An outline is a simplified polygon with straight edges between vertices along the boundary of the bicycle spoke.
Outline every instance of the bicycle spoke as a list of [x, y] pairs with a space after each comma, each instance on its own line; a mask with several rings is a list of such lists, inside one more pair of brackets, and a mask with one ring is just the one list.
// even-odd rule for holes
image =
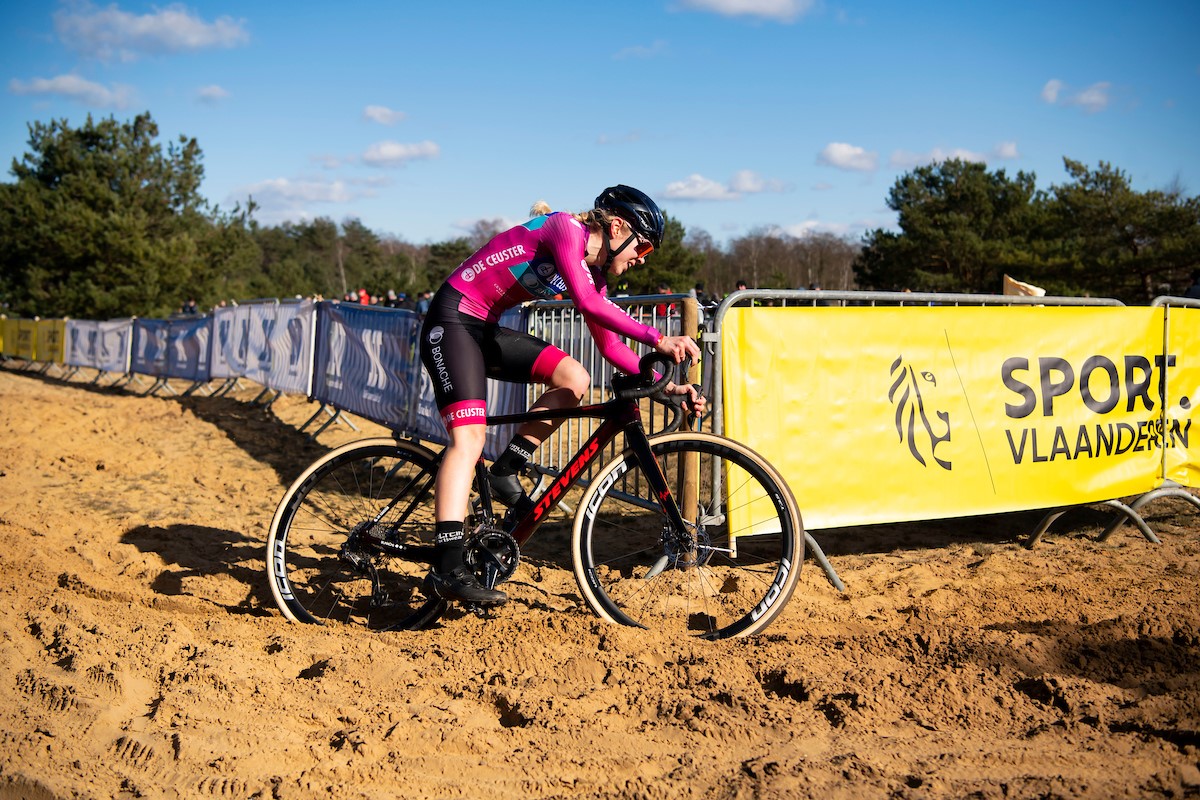
[[[632, 476], [639, 474], [632, 456], [624, 467], [606, 467], [581, 501], [591, 511], [577, 517], [574, 540], [577, 577], [586, 600], [600, 616], [621, 623], [710, 638], [747, 634], [765, 628], [791, 592], [802, 553], [803, 533], [785, 487], [781, 487], [775, 473], [752, 452], [719, 437], [702, 434], [675, 434], [652, 440], [653, 450], [675, 500], [693, 503], [693, 508], [680, 508], [688, 530], [676, 531], [651, 496], [645, 485], [638, 496]], [[606, 481], [603, 475], [611, 470], [622, 478]]]
[[307, 622], [339, 622], [377, 628], [406, 628], [430, 617], [434, 606], [419, 589], [428, 565], [384, 554], [377, 545], [380, 535], [397, 545], [419, 545], [423, 533], [433, 528], [433, 496], [431, 489], [437, 462], [425, 451], [400, 443], [375, 440], [333, 452], [313, 466], [289, 489], [270, 534], [268, 566], [277, 600], [291, 618]]

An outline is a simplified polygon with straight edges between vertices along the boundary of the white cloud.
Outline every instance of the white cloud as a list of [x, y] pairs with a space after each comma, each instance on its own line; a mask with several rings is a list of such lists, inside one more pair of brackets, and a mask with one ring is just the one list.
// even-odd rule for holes
[[816, 5], [816, 0], [679, 0], [679, 6], [685, 10], [708, 11], [727, 16], [751, 16], [783, 22], [790, 22], [809, 13]]
[[741, 170], [735, 174], [727, 185], [694, 173], [684, 180], [668, 183], [663, 195], [668, 198], [682, 200], [713, 201], [737, 200], [746, 194], [785, 191], [786, 187], [783, 182], [773, 179], [766, 179], [751, 170]]
[[319, 154], [310, 156], [310, 161], [318, 164], [325, 169], [338, 169], [350, 162], [354, 159], [346, 159], [336, 155], [330, 154]]
[[962, 148], [947, 150], [935, 147], [928, 153], [917, 153], [901, 150], [894, 151], [889, 160], [889, 166], [897, 168], [911, 168], [916, 166], [956, 159], [968, 162], [988, 163], [1000, 160], [1013, 160], [1020, 157], [1016, 142], [1000, 142], [989, 152], [985, 153]]
[[197, 91], [197, 97], [203, 102], [211, 104], [215, 104], [230, 96], [230, 93], [221, 86], [213, 84], [208, 86], [202, 87]]
[[684, 180], [672, 182], [667, 185], [664, 192], [664, 197], [672, 199], [691, 200], [727, 200], [736, 199], [739, 195], [720, 183], [704, 177], [699, 174], [693, 174]]
[[1046, 103], [1053, 104], [1057, 102], [1058, 96], [1064, 86], [1063, 81], [1056, 79], [1050, 79], [1044, 86], [1041, 93], [1041, 97]]
[[847, 143], [834, 142], [827, 145], [818, 155], [818, 163], [849, 171], [872, 172], [877, 168], [878, 160], [878, 154]]
[[1071, 99], [1071, 104], [1082, 108], [1089, 113], [1096, 113], [1105, 109], [1110, 102], [1109, 93], [1111, 86], [1109, 82], [1098, 82], [1088, 87]]
[[730, 182], [730, 188], [739, 194], [776, 193], [783, 192], [786, 188], [783, 182], [775, 179], [767, 179], [752, 170], [741, 170], [734, 175]]
[[239, 193], [253, 195], [256, 200], [263, 202], [284, 203], [288, 204], [322, 202], [344, 203], [354, 199], [347, 183], [341, 180], [329, 181], [301, 180], [294, 181], [286, 178], [276, 178], [262, 181], [242, 188]]
[[376, 105], [367, 105], [363, 112], [363, 118], [383, 125], [393, 125], [405, 119], [406, 115], [402, 112], [396, 111], [384, 106]]
[[1016, 142], [1010, 141], [1000, 143], [993, 149], [993, 153], [997, 159], [1012, 160], [1020, 158]]
[[381, 167], [396, 167], [405, 165], [408, 161], [437, 158], [440, 154], [440, 147], [435, 143], [430, 141], [408, 144], [388, 140], [372, 144], [362, 156], [362, 161], [370, 166]]
[[782, 232], [794, 237], [799, 238], [819, 234], [828, 234], [836, 236], [844, 236], [852, 232], [853, 228], [849, 225], [844, 223], [827, 223], [814, 220], [807, 220], [800, 223], [781, 227]]
[[35, 78], [27, 82], [14, 79], [9, 82], [9, 89], [12, 93], [22, 95], [33, 95], [44, 94], [64, 96], [89, 106], [123, 109], [128, 107], [133, 99], [133, 91], [129, 86], [115, 85], [111, 88], [86, 80], [75, 75], [61, 75], [53, 78]]
[[250, 40], [243, 21], [224, 16], [210, 23], [195, 16], [183, 5], [173, 4], [147, 14], [137, 15], [120, 10], [115, 4], [101, 10], [86, 2], [54, 13], [55, 30], [64, 44], [80, 53], [106, 61], [116, 58], [122, 61], [134, 61], [141, 55], [187, 52], [213, 48], [230, 48], [245, 44]]
[[258, 207], [255, 216], [261, 223], [271, 225], [289, 221], [310, 220], [320, 215], [313, 207], [329, 204], [347, 204], [364, 197], [375, 196], [376, 183], [354, 181], [275, 178], [240, 187], [232, 192], [226, 200], [230, 205], [244, 202], [248, 196], [252, 197]]
[[644, 59], [653, 58], [665, 54], [668, 50], [668, 43], [664, 40], [655, 40], [651, 45], [636, 45], [624, 48], [613, 55], [613, 60], [638, 59]]
[[1067, 85], [1062, 81], [1055, 78], [1046, 83], [1041, 92], [1041, 99], [1048, 104], [1066, 107], [1079, 107], [1087, 113], [1092, 114], [1105, 110], [1110, 103], [1111, 99], [1109, 95], [1112, 85], [1108, 82], [1097, 82], [1078, 92], [1069, 92]]

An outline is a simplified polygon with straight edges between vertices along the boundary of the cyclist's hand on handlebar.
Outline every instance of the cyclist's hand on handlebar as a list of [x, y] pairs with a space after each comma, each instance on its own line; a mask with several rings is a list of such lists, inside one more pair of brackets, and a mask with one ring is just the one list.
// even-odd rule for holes
[[694, 362], [700, 359], [700, 350], [695, 340], [689, 336], [664, 336], [653, 349], [673, 359], [676, 364], [680, 362], [689, 355]]
[[683, 401], [692, 415], [701, 416], [706, 412], [706, 398], [700, 394], [696, 386], [688, 384], [678, 385], [672, 382], [664, 388], [663, 393], [668, 396], [673, 395], [684, 396]]

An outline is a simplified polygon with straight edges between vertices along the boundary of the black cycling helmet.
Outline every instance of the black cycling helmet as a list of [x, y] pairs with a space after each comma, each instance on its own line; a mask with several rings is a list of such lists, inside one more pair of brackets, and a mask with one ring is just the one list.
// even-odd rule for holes
[[657, 204], [646, 194], [634, 188], [624, 185], [617, 185], [606, 189], [596, 198], [594, 207], [611, 213], [628, 222], [634, 232], [651, 243], [655, 249], [661, 248], [665, 226], [665, 219]]

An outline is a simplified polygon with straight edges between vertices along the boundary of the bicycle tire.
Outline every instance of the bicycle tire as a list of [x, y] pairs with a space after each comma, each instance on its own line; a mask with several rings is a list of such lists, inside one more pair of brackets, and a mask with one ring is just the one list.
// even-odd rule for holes
[[[339, 622], [360, 625], [375, 630], [414, 630], [433, 622], [446, 608], [444, 601], [425, 597], [420, 588], [429, 564], [380, 552], [377, 542], [384, 539], [395, 548], [419, 545], [434, 528], [434, 484], [437, 468], [436, 456], [430, 450], [414, 443], [387, 438], [356, 441], [335, 449], [310, 465], [286, 491], [273, 517], [267, 541], [266, 567], [274, 600], [287, 619], [305, 623]], [[401, 501], [377, 522], [371, 522], [393, 500]]]
[[599, 617], [611, 622], [712, 639], [752, 635], [765, 629], [783, 609], [796, 586], [804, 554], [803, 522], [786, 482], [768, 462], [750, 448], [720, 436], [696, 432], [676, 432], [650, 438], [651, 447], [677, 500], [683, 497], [683, 473], [694, 475], [698, 496], [691, 512], [680, 506], [696, 545], [690, 552], [671, 542], [672, 525], [651, 492], [631, 450], [627, 450], [600, 469], [583, 495], [575, 517], [572, 546], [575, 575], [584, 600]]

